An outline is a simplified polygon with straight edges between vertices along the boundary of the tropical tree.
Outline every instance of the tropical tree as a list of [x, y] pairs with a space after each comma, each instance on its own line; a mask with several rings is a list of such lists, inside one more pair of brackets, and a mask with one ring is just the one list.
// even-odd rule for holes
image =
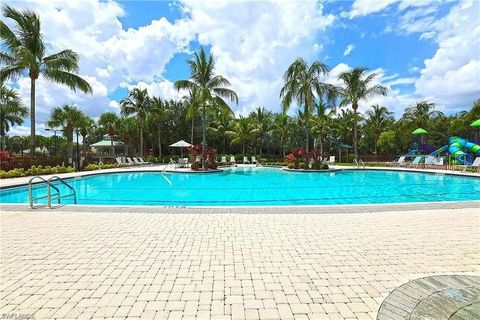
[[76, 106], [72, 105], [63, 105], [65, 106], [53, 108], [50, 119], [47, 124], [51, 127], [63, 127], [63, 133], [67, 141], [68, 156], [71, 163], [73, 156], [73, 137], [75, 128], [78, 128], [78, 124], [84, 116], [83, 112]]
[[5, 142], [6, 134], [10, 129], [11, 126], [18, 125], [22, 125], [24, 118], [28, 116], [28, 109], [22, 105], [20, 97], [17, 91], [13, 89], [8, 87], [2, 82], [0, 82], [0, 135], [1, 137], [0, 142], [2, 152], [5, 148], [6, 143]]
[[435, 104], [424, 100], [424, 101], [417, 102], [414, 106], [408, 107], [406, 108], [404, 113], [402, 117], [403, 119], [408, 121], [413, 124], [417, 128], [428, 128], [430, 120], [434, 118], [439, 116], [443, 116], [442, 112], [435, 110]]
[[336, 94], [336, 88], [330, 84], [322, 82], [322, 77], [326, 76], [329, 70], [327, 65], [318, 61], [313, 62], [310, 66], [303, 58], [297, 58], [287, 69], [283, 76], [285, 83], [280, 92], [280, 96], [282, 99], [282, 108], [285, 113], [294, 101], [299, 107], [303, 105], [303, 112], [304, 118], [306, 151], [309, 152], [309, 135], [310, 131], [309, 124], [309, 119], [313, 109], [316, 100], [326, 96], [328, 101], [333, 100]]
[[98, 121], [98, 124], [105, 129], [110, 137], [111, 145], [110, 153], [113, 158], [115, 156], [114, 143], [115, 129], [119, 119], [116, 113], [110, 112], [106, 112], [102, 114], [101, 115]]
[[198, 116], [199, 109], [198, 96], [198, 91], [196, 87], [193, 87], [190, 91], [188, 96], [185, 97], [185, 101], [186, 100], [188, 105], [187, 112], [186, 116], [187, 120], [191, 120], [191, 135], [190, 144], [194, 145], [195, 118]]
[[321, 99], [317, 101], [319, 102], [315, 102], [315, 112], [313, 116], [310, 120], [311, 127], [312, 131], [316, 133], [318, 139], [318, 143], [320, 148], [320, 153], [323, 157], [324, 144], [326, 133], [330, 123], [333, 116], [336, 112], [335, 108], [329, 106]]
[[252, 123], [258, 133], [259, 151], [259, 155], [262, 156], [262, 147], [264, 143], [265, 136], [269, 131], [271, 124], [272, 117], [272, 113], [263, 107], [258, 107], [255, 111], [250, 114], [250, 118], [252, 119]]
[[223, 149], [223, 153], [226, 153], [227, 139], [230, 135], [231, 137], [235, 127], [235, 122], [232, 116], [232, 113], [224, 109], [220, 109], [215, 113], [212, 125], [207, 128], [208, 132], [209, 132], [218, 137], [222, 143]]
[[354, 114], [354, 126], [353, 143], [355, 158], [358, 159], [358, 141], [357, 126], [358, 124], [357, 113], [359, 102], [363, 100], [367, 101], [372, 98], [379, 95], [387, 96], [387, 88], [379, 84], [372, 83], [377, 75], [373, 73], [366, 75], [368, 69], [363, 67], [357, 67], [350, 71], [344, 72], [339, 75], [338, 79], [343, 81], [344, 86], [338, 89], [341, 97], [340, 106], [344, 106], [351, 104]]
[[46, 80], [65, 85], [74, 91], [78, 89], [86, 93], [92, 93], [92, 88], [84, 79], [77, 75], [79, 68], [79, 55], [73, 51], [68, 49], [47, 56], [46, 48], [41, 31], [41, 26], [39, 16], [34, 12], [30, 10], [25, 10], [19, 11], [7, 5], [3, 5], [2, 12], [4, 17], [13, 20], [14, 29], [10, 29], [4, 21], [0, 21], [0, 37], [2, 50], [0, 52], [0, 63], [5, 67], [0, 70], [0, 81], [21, 76], [27, 70], [30, 80], [30, 86], [31, 148], [31, 154], [35, 154], [35, 84], [40, 75]]
[[377, 150], [379, 135], [389, 127], [392, 124], [394, 120], [392, 111], [391, 113], [386, 107], [378, 105], [372, 105], [372, 109], [367, 112], [366, 125], [368, 129], [372, 132], [374, 140], [374, 154], [377, 155]]
[[152, 120], [156, 125], [158, 142], [159, 156], [161, 159], [162, 155], [162, 126], [164, 121], [166, 117], [166, 113], [165, 102], [164, 102], [158, 97], [152, 97], [151, 101], [152, 105], [152, 107], [150, 111]]
[[124, 153], [125, 155], [129, 155], [129, 146], [131, 145], [133, 136], [135, 135], [138, 129], [138, 122], [135, 118], [129, 117], [120, 117], [116, 123], [116, 127], [117, 127], [122, 140], [124, 144]]
[[129, 92], [128, 98], [121, 100], [120, 104], [121, 106], [121, 111], [123, 115], [128, 116], [134, 115], [138, 119], [139, 123], [140, 139], [140, 155], [143, 156], [144, 154], [144, 130], [145, 122], [147, 115], [151, 112], [152, 106], [151, 100], [148, 94], [147, 89], [142, 90], [138, 88], [134, 88], [133, 90]]
[[286, 155], [286, 144], [289, 137], [291, 126], [291, 120], [288, 115], [284, 113], [280, 113], [275, 115], [273, 123], [270, 130], [271, 134], [279, 138], [280, 145], [284, 158]]
[[205, 160], [203, 156], [206, 144], [207, 109], [215, 107], [220, 108], [231, 109], [223, 98], [226, 98], [238, 104], [238, 97], [234, 90], [226, 87], [230, 86], [230, 82], [224, 77], [220, 75], [215, 75], [215, 62], [212, 54], [207, 57], [203, 46], [199, 52], [195, 52], [194, 57], [188, 61], [191, 74], [190, 79], [186, 80], [180, 80], [175, 83], [175, 89], [179, 90], [196, 90], [196, 101], [201, 109], [202, 123], [202, 168], [206, 171]]
[[93, 130], [95, 127], [95, 122], [92, 118], [85, 114], [77, 121], [76, 126], [78, 127], [76, 128], [82, 137], [82, 150], [83, 158], [86, 159], [87, 153], [88, 144], [87, 137]]
[[232, 140], [232, 144], [237, 144], [242, 146], [242, 155], [245, 155], [245, 147], [247, 143], [251, 140], [254, 135], [258, 134], [258, 129], [256, 129], [252, 123], [251, 119], [246, 117], [240, 116], [236, 123], [233, 133], [231, 134], [233, 138]]

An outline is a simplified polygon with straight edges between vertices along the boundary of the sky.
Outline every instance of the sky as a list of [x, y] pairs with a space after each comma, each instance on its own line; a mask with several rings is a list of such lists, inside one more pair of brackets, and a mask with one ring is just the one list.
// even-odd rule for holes
[[[92, 96], [72, 91], [66, 87], [46, 81], [40, 77], [37, 82], [37, 134], [49, 135], [44, 129], [52, 108], [67, 104], [75, 104], [94, 118], [107, 111], [120, 112], [119, 101], [127, 95], [129, 90], [136, 87], [146, 88], [150, 94], [165, 99], [180, 99], [187, 93], [175, 91], [173, 85], [176, 80], [188, 78], [190, 73], [185, 61], [202, 46], [215, 57], [217, 73], [229, 79], [240, 100], [238, 105], [230, 105], [237, 114], [246, 114], [260, 106], [275, 111], [280, 111], [279, 91], [283, 84], [283, 73], [298, 56], [310, 62], [318, 60], [328, 65], [331, 71], [324, 81], [341, 86], [337, 74], [362, 65], [377, 74], [376, 81], [389, 89], [389, 95], [360, 103], [360, 111], [365, 112], [374, 104], [381, 104], [389, 108], [399, 118], [405, 108], [423, 100], [436, 103], [437, 109], [449, 114], [470, 109], [474, 100], [480, 98], [480, 1], [388, 0], [319, 1], [312, 0], [260, 1], [213, 1], [191, 0], [159, 1], [106, 1], [92, 0], [2, 1], [18, 9], [28, 8], [37, 12], [41, 19], [43, 34], [49, 54], [68, 48], [78, 52], [81, 58], [79, 74], [89, 82], [94, 90]], [[8, 83], [19, 90], [25, 104], [29, 105], [30, 82], [26, 76]], [[9, 134], [29, 135], [30, 125], [28, 119], [23, 125], [13, 128]], [[12, 23], [2, 17], [8, 26]]]

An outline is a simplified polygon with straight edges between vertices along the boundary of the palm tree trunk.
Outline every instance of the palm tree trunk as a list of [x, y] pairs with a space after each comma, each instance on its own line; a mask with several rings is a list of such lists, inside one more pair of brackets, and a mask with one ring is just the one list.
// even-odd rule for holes
[[158, 125], [158, 142], [159, 154], [159, 158], [163, 157], [162, 156], [162, 152], [161, 139], [161, 127], [159, 123]]
[[191, 132], [191, 142], [190, 142], [193, 146], [194, 136], [194, 121], [195, 117], [193, 116], [192, 115], [192, 119]]
[[203, 106], [202, 125], [202, 155], [201, 160], [202, 158], [202, 169], [205, 170], [206, 170], [204, 155], [205, 153], [206, 135], [206, 113], [205, 106]]
[[354, 135], [353, 142], [354, 148], [355, 158], [358, 162], [358, 156], [357, 137], [357, 110], [358, 106], [357, 102], [354, 102], [353, 101], [352, 106], [354, 113]]
[[223, 152], [225, 155], [226, 151], [226, 136], [224, 136], [223, 141]]
[[30, 97], [31, 101], [30, 102], [30, 107], [31, 125], [30, 123], [31, 129], [31, 150], [30, 154], [31, 156], [35, 156], [35, 149], [36, 145], [35, 132], [36, 134], [35, 125], [35, 120], [36, 122], [35, 115], [35, 79], [31, 77], [31, 90]]
[[111, 141], [111, 152], [112, 160], [115, 156], [114, 151], [114, 147], [113, 140], [114, 142], [113, 138], [113, 135], [110, 135]]
[[243, 142], [242, 145], [242, 155], [245, 156], [245, 142]]
[[143, 121], [140, 121], [140, 156], [144, 157], [143, 156], [144, 152], [143, 139]]
[[323, 156], [323, 142], [322, 135], [319, 136], [320, 152], [322, 158]]
[[6, 140], [5, 141], [6, 136], [2, 131], [1, 136], [1, 143], [0, 141], [1, 146], [0, 150], [3, 151], [5, 150]]

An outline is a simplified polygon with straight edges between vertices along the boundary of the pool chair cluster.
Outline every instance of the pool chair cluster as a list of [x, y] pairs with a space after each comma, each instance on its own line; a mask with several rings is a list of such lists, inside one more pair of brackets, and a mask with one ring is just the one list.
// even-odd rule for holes
[[417, 156], [410, 162], [407, 161], [407, 156], [401, 156], [397, 161], [391, 162], [386, 162], [386, 166], [394, 167], [421, 168], [443, 168], [445, 165], [443, 157], [438, 157], [431, 155], [425, 156], [419, 155], [421, 156]]
[[115, 159], [117, 164], [122, 166], [149, 165], [152, 163], [150, 162], [145, 161], [142, 157], [116, 157]]

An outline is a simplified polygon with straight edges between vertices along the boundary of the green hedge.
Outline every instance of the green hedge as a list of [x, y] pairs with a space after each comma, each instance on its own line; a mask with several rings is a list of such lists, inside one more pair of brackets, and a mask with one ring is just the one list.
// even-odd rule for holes
[[26, 170], [22, 168], [18, 168], [14, 169], [8, 171], [0, 170], [0, 179], [19, 177], [30, 176], [40, 175], [47, 174], [52, 174], [69, 173], [75, 171], [74, 167], [70, 167], [54, 166], [55, 167], [47, 166], [44, 167], [40, 165], [41, 166], [33, 166], [29, 168], [31, 169]]
[[84, 171], [90, 171], [104, 169], [109, 169], [119, 167], [115, 164], [98, 164], [92, 163], [85, 166]]

